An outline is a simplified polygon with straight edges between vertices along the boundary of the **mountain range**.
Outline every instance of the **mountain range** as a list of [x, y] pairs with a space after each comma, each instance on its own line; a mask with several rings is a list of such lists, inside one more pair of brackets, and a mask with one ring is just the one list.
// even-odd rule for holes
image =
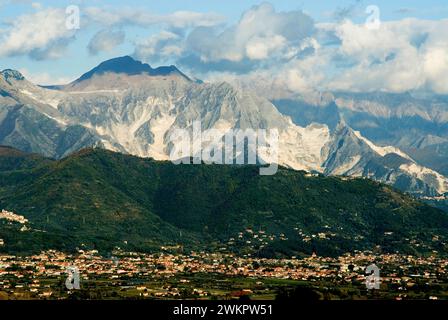
[[193, 80], [173, 66], [153, 68], [128, 56], [105, 61], [68, 85], [43, 87], [32, 84], [17, 71], [5, 70], [0, 73], [0, 144], [11, 146], [26, 152], [32, 152], [56, 159], [60, 159], [86, 147], [96, 146], [121, 153], [167, 161], [170, 149], [167, 137], [176, 129], [191, 129], [194, 121], [201, 120], [203, 129], [279, 129], [279, 164], [292, 169], [334, 175], [371, 178], [418, 196], [438, 196], [448, 192], [448, 179], [437, 171], [444, 172], [444, 165], [435, 165], [425, 154], [425, 150], [437, 149], [439, 159], [445, 159], [443, 131], [447, 128], [443, 111], [446, 106], [435, 101], [425, 121], [439, 121], [439, 132], [418, 136], [412, 132], [400, 139], [400, 133], [407, 130], [392, 130], [396, 117], [413, 118], [421, 114], [420, 109], [427, 106], [421, 103], [406, 110], [409, 100], [403, 99], [390, 106], [394, 99], [389, 97], [351, 94], [324, 94], [318, 99], [303, 99], [271, 101], [248, 90], [240, 90], [227, 83], [205, 83]]

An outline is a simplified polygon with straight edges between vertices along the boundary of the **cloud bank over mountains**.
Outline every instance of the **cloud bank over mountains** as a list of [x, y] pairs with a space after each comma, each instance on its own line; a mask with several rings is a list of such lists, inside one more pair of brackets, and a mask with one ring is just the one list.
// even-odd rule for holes
[[[81, 7], [81, 23], [79, 31], [66, 29], [66, 8], [44, 8], [39, 6], [32, 12], [17, 17], [0, 30], [0, 56], [26, 56], [36, 60], [58, 59], [66, 54], [71, 44], [88, 35], [86, 50], [92, 55], [111, 51], [125, 44], [130, 45], [135, 57], [151, 64], [176, 64], [193, 75], [205, 79], [220, 79], [236, 83], [257, 87], [268, 95], [286, 95], [318, 90], [368, 92], [374, 91], [399, 92], [418, 90], [448, 95], [448, 39], [442, 30], [448, 30], [448, 20], [423, 20], [407, 18], [395, 21], [383, 21], [378, 29], [367, 28], [364, 23], [355, 23], [344, 16], [332, 23], [319, 23], [302, 10], [278, 11], [269, 2], [248, 8], [236, 22], [227, 22], [225, 17], [217, 13], [204, 13], [188, 11], [179, 11], [164, 15], [152, 13], [143, 8], [91, 7]], [[132, 35], [135, 29], [139, 30], [138, 36]]]

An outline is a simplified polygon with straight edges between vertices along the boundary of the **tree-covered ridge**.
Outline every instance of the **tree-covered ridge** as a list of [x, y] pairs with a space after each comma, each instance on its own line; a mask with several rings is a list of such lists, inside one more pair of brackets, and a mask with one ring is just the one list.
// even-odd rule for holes
[[[436, 250], [442, 253], [446, 252], [446, 240], [448, 236], [448, 215], [384, 185], [365, 179], [354, 179], [320, 176], [282, 168], [273, 176], [260, 176], [257, 166], [180, 165], [116, 153], [99, 149], [85, 149], [59, 161], [32, 156], [3, 148], [0, 154], [0, 208], [19, 213], [30, 220], [29, 231], [18, 232], [19, 226], [0, 220], [0, 237], [6, 241], [0, 250], [23, 252], [51, 248], [65, 250], [72, 250], [83, 246], [108, 252], [117, 246], [128, 250], [147, 251], [160, 250], [161, 246], [181, 247], [194, 250], [214, 250], [218, 249], [269, 256], [310, 254], [313, 250], [324, 255], [334, 255], [355, 250], [382, 250], [388, 252], [426, 253]], [[23, 163], [18, 168], [10, 163]]]

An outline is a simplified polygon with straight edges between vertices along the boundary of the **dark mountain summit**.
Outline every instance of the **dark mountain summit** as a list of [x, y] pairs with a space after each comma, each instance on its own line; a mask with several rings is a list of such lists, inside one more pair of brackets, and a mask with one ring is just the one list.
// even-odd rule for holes
[[74, 81], [77, 82], [83, 81], [91, 78], [95, 75], [101, 75], [107, 73], [113, 73], [131, 75], [147, 74], [151, 76], [158, 76], [179, 75], [189, 80], [189, 78], [185, 75], [173, 65], [169, 66], [162, 66], [154, 69], [150, 65], [136, 60], [129, 56], [125, 56], [108, 60], [103, 62], [96, 67], [84, 74], [78, 79]]

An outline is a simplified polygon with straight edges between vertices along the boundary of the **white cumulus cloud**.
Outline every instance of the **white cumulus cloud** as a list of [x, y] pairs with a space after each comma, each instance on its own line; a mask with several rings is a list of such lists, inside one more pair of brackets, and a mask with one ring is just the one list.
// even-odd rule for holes
[[42, 59], [59, 57], [63, 54], [67, 43], [73, 38], [75, 31], [67, 29], [66, 24], [66, 17], [65, 10], [61, 9], [49, 8], [30, 14], [25, 14], [18, 17], [4, 30], [0, 33], [0, 56], [29, 55], [37, 59]]
[[103, 51], [110, 51], [124, 42], [125, 38], [125, 32], [121, 30], [116, 30], [116, 31], [108, 29], [104, 29], [96, 33], [90, 41], [88, 45], [88, 49], [90, 54], [95, 55]]

